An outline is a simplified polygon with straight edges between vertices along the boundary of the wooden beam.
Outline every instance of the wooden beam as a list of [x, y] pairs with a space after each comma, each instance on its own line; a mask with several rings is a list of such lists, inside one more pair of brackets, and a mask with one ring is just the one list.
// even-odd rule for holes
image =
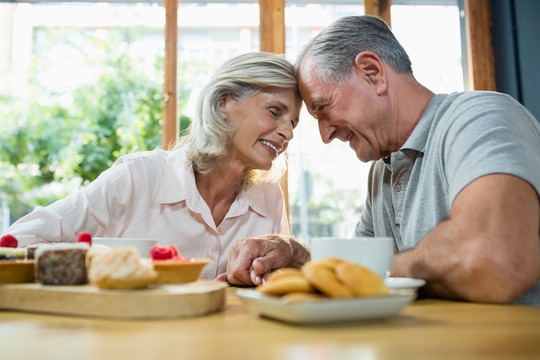
[[[260, 16], [259, 35], [260, 33], [260, 51], [281, 54], [285, 54], [285, 22], [284, 18], [285, 0], [259, 0]], [[281, 179], [280, 184], [283, 192], [287, 214], [290, 216], [288, 189], [288, 172], [286, 172]]]
[[162, 112], [163, 116], [162, 129], [162, 148], [168, 150], [175, 142], [178, 136], [177, 101], [177, 61], [178, 25], [177, 21], [178, 5], [178, 0], [164, 0], [165, 12], [165, 27], [164, 31], [165, 39], [164, 72], [163, 103], [163, 107]]
[[390, 28], [391, 26], [391, 15], [390, 11], [392, 3], [392, 0], [364, 0], [365, 15], [373, 15], [378, 17], [385, 21]]
[[259, 0], [260, 16], [260, 24], [259, 28], [260, 38], [260, 50], [266, 52], [281, 54], [285, 54], [285, 24], [284, 20], [285, 0]]
[[467, 27], [467, 40], [470, 81], [469, 88], [475, 90], [487, 90], [496, 91], [496, 84], [494, 54], [491, 31], [491, 11], [490, 0], [465, 0], [466, 19]]

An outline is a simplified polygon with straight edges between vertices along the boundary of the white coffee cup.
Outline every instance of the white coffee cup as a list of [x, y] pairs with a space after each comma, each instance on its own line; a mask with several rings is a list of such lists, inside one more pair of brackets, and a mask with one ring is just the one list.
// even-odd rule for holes
[[108, 246], [112, 248], [123, 247], [135, 247], [138, 251], [141, 257], [150, 258], [150, 250], [153, 246], [157, 244], [157, 240], [148, 238], [102, 238], [96, 237], [92, 239], [92, 244], [100, 244]]
[[343, 259], [347, 261], [365, 266], [379, 275], [384, 279], [390, 275], [392, 265], [394, 249], [394, 240], [390, 237], [357, 237], [351, 238], [329, 237], [317, 237], [311, 239], [311, 259], [314, 261], [330, 257]]

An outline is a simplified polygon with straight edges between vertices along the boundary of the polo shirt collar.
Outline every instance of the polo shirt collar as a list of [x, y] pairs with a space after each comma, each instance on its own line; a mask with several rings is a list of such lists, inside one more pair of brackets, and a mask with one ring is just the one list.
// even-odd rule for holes
[[442, 102], [447, 98], [448, 94], [437, 94], [431, 99], [418, 123], [409, 137], [405, 143], [400, 150], [410, 149], [411, 150], [415, 150], [419, 152], [424, 152], [425, 147], [429, 134], [430, 130], [432, 127], [432, 120], [436, 118], [435, 115], [439, 108]]

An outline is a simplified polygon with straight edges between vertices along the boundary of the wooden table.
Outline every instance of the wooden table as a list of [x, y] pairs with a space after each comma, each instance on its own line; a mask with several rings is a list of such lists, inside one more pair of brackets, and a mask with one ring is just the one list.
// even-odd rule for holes
[[224, 311], [203, 317], [162, 320], [124, 321], [3, 311], [0, 315], [0, 360], [18, 359], [113, 359], [118, 360], [131, 359], [251, 359], [255, 360], [274, 359], [284, 360], [291, 359], [339, 360], [346, 359], [427, 359], [432, 360], [455, 359], [540, 359], [540, 309], [515, 305], [491, 305], [435, 300], [418, 300], [408, 306], [397, 316], [381, 320], [342, 325], [306, 326], [291, 325], [259, 317], [249, 312], [235, 294], [236, 288], [227, 288], [227, 304]]

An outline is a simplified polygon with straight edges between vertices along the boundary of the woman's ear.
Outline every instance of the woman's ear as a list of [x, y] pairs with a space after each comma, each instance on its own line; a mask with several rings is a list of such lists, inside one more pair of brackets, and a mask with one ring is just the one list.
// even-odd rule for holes
[[227, 99], [227, 95], [221, 95], [219, 98], [219, 107], [220, 109], [224, 109], [226, 104]]
[[367, 81], [371, 85], [376, 86], [377, 95], [381, 95], [387, 91], [387, 84], [386, 69], [385, 65], [378, 55], [369, 51], [363, 51], [356, 56], [354, 66], [355, 70], [359, 73], [361, 77]]
[[223, 120], [227, 121], [227, 115], [226, 117], [227, 111], [226, 112], [227, 99], [228, 95], [221, 95], [218, 100], [219, 102], [218, 106], [220, 113], [221, 116]]

